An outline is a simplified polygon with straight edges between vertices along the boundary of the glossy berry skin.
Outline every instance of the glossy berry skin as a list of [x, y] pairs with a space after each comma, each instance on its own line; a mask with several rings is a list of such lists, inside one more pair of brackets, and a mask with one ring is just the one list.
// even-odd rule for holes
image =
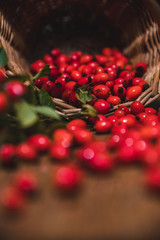
[[145, 108], [145, 113], [150, 114], [156, 114], [158, 112], [153, 108]]
[[44, 59], [43, 57], [45, 63], [48, 64], [53, 64], [53, 58], [48, 54], [44, 55]]
[[85, 85], [89, 83], [88, 77], [82, 77], [82, 78], [78, 80], [78, 84], [81, 85]]
[[71, 165], [64, 165], [59, 167], [53, 172], [52, 179], [53, 184], [58, 188], [56, 189], [58, 189], [64, 192], [71, 192], [77, 190], [78, 187], [80, 187], [82, 180], [82, 174], [80, 170], [77, 166]]
[[39, 88], [41, 88], [43, 84], [49, 80], [49, 78], [47, 77], [43, 77], [45, 78], [37, 78], [35, 81], [35, 86]]
[[92, 61], [93, 59], [93, 57], [92, 56], [88, 54], [85, 54], [81, 56], [80, 59], [80, 63], [82, 64], [86, 64]]
[[80, 145], [84, 145], [92, 141], [93, 137], [92, 131], [91, 133], [89, 130], [80, 128], [78, 129], [76, 129], [78, 130], [73, 132], [74, 138], [77, 144]]
[[7, 108], [8, 104], [8, 99], [5, 93], [4, 92], [0, 92], [0, 113], [4, 112]]
[[68, 58], [66, 54], [60, 54], [56, 59], [55, 61], [58, 66], [63, 65], [61, 64], [66, 64], [68, 62]]
[[72, 80], [77, 82], [79, 80], [82, 78], [82, 75], [80, 71], [75, 70], [71, 72], [71, 78]]
[[137, 78], [133, 78], [132, 81], [132, 86], [135, 86], [138, 85], [140, 82], [145, 81], [141, 78], [135, 77]]
[[16, 154], [16, 150], [14, 145], [12, 144], [5, 144], [1, 146], [0, 151], [0, 159], [2, 163], [7, 164], [12, 163], [14, 159]]
[[97, 74], [102, 73], [104, 73], [104, 68], [100, 66], [98, 66], [95, 70], [96, 75]]
[[130, 114], [130, 110], [128, 109], [129, 108], [124, 105], [122, 105], [118, 107], [118, 110], [121, 110], [125, 112], [125, 115]]
[[110, 121], [97, 121], [95, 125], [95, 129], [97, 133], [107, 133], [111, 130], [112, 124]]
[[112, 170], [114, 163], [113, 165], [113, 161], [109, 155], [108, 152], [104, 152], [96, 151], [93, 158], [89, 161], [89, 167], [93, 170], [99, 172], [107, 172]]
[[32, 64], [30, 68], [31, 70], [31, 72], [36, 73], [37, 73], [40, 71], [38, 70], [44, 68], [45, 64], [43, 60], [40, 59], [38, 60]]
[[86, 122], [84, 120], [80, 119], [75, 119], [71, 121], [67, 124], [67, 128], [69, 131], [72, 126], [77, 126], [77, 127], [85, 129], [87, 126]]
[[66, 160], [69, 156], [70, 153], [68, 148], [64, 147], [61, 143], [62, 142], [55, 142], [51, 145], [50, 150], [50, 155], [52, 159], [58, 161], [62, 161]]
[[75, 90], [75, 87], [77, 83], [74, 81], [70, 81], [65, 84], [65, 89], [74, 90]]
[[58, 76], [59, 78], [60, 73], [58, 69], [56, 68], [52, 68], [50, 72], [50, 77], [55, 80]]
[[111, 107], [111, 105], [109, 103], [102, 99], [101, 99], [97, 100], [98, 101], [94, 104], [94, 108], [98, 111], [99, 114], [107, 114], [109, 111]]
[[20, 193], [16, 188], [12, 187], [6, 187], [6, 189], [5, 187], [1, 193], [1, 203], [4, 208], [8, 211], [8, 210], [11, 211], [17, 211], [15, 212], [22, 210], [25, 205], [25, 199], [23, 195], [22, 193], [21, 195], [21, 191]]
[[113, 96], [111, 95], [107, 98], [107, 102], [113, 105], [117, 105], [121, 103], [121, 99], [117, 96]]
[[136, 100], [140, 95], [142, 92], [142, 88], [139, 86], [131, 86], [133, 87], [129, 87], [127, 90], [126, 95], [126, 99], [130, 101]]
[[122, 110], [117, 109], [114, 113], [114, 117], [115, 116], [118, 118], [124, 117], [125, 116], [125, 112]]
[[17, 100], [25, 95], [26, 91], [26, 88], [24, 84], [18, 81], [15, 80], [13, 81], [8, 82], [5, 86], [5, 89], [7, 93], [12, 100]]
[[25, 170], [22, 171], [17, 173], [14, 179], [13, 186], [18, 190], [25, 194], [30, 194], [36, 192], [38, 189], [38, 181], [37, 177], [33, 172]]
[[93, 84], [105, 84], [108, 79], [109, 79], [109, 75], [106, 73], [98, 73], [98, 75], [97, 73], [92, 81]]
[[37, 151], [38, 152], [43, 152], [48, 150], [50, 146], [50, 141], [48, 137], [42, 134], [35, 134], [37, 135], [32, 135], [28, 140], [28, 141]]
[[59, 54], [60, 56], [60, 49], [56, 48], [55, 48], [51, 50], [51, 54], [55, 59]]
[[129, 146], [125, 145], [121, 147], [118, 154], [118, 159], [120, 162], [127, 163], [131, 163], [135, 161], [136, 159], [137, 161], [137, 155], [135, 150], [133, 146]]
[[27, 162], [33, 162], [35, 161], [37, 157], [37, 153], [35, 149], [31, 144], [26, 142], [23, 142], [21, 143], [17, 146], [16, 151], [17, 157]]
[[99, 84], [101, 85], [96, 85], [93, 89], [93, 93], [97, 98], [104, 99], [108, 98], [110, 91], [110, 89], [105, 85]]
[[112, 91], [114, 86], [114, 82], [110, 80], [109, 80], [104, 84]]
[[65, 129], [59, 129], [55, 130], [53, 134], [53, 138], [54, 142], [56, 142], [60, 143], [63, 147], [67, 148], [72, 146], [73, 140], [73, 136], [70, 132]]
[[54, 84], [52, 81], [49, 80], [47, 81], [44, 83], [43, 82], [42, 88], [44, 89], [50, 94], [52, 91]]
[[139, 114], [140, 113], [145, 111], [145, 109], [142, 103], [138, 101], [136, 101], [132, 103], [131, 106], [131, 113], [135, 115]]

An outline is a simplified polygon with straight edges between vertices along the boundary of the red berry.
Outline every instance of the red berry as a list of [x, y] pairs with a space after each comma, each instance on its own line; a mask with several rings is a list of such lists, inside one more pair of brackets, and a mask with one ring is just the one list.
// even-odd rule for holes
[[45, 78], [37, 78], [35, 81], [35, 86], [39, 88], [41, 88], [43, 84], [49, 80], [49, 78], [47, 77], [43, 77]]
[[78, 129], [80, 130], [76, 129], [78, 130], [73, 132], [73, 133], [75, 140], [77, 144], [82, 145], [86, 144], [92, 141], [93, 137], [92, 131], [91, 133], [89, 130], [80, 128]]
[[73, 135], [68, 131], [65, 129], [58, 129], [54, 131], [53, 136], [54, 141], [57, 142], [61, 143], [62, 146], [66, 148], [70, 147], [72, 144], [73, 139]]
[[15, 146], [12, 144], [5, 144], [1, 146], [0, 151], [0, 158], [2, 163], [7, 164], [12, 163], [12, 161], [13, 161], [16, 154]]
[[104, 73], [104, 68], [99, 66], [95, 69], [95, 73], [97, 74], [102, 73]]
[[76, 126], [80, 128], [84, 128], [84, 130], [87, 126], [86, 122], [84, 120], [80, 119], [75, 119], [71, 121], [67, 124], [67, 128], [69, 131], [72, 126]]
[[37, 156], [37, 153], [35, 149], [30, 143], [24, 142], [22, 143], [21, 143], [17, 146], [16, 151], [18, 157], [23, 160], [28, 162], [32, 162], [36, 160]]
[[74, 90], [75, 90], [75, 87], [77, 83], [74, 81], [70, 81], [65, 84], [65, 89]]
[[70, 153], [68, 148], [64, 147], [61, 143], [62, 142], [56, 142], [52, 144], [50, 148], [50, 156], [51, 156], [53, 160], [62, 161], [66, 160], [69, 156]]
[[81, 85], [85, 85], [89, 83], [88, 77], [82, 77], [82, 78], [78, 80], [78, 84]]
[[140, 77], [146, 72], [147, 66], [144, 62], [141, 62], [137, 63], [135, 67], [136, 71], [136, 76], [139, 76]]
[[112, 49], [107, 47], [102, 49], [102, 54], [108, 57], [112, 55]]
[[75, 70], [71, 72], [71, 77], [73, 81], [77, 81], [81, 79], [82, 77], [81, 72], [76, 70]]
[[117, 105], [121, 103], [121, 99], [117, 96], [113, 96], [111, 95], [107, 98], [107, 102], [113, 105]]
[[24, 196], [16, 189], [12, 187], [7, 187], [2, 191], [1, 196], [1, 202], [4, 208], [6, 208], [6, 210], [17, 211], [21, 210], [24, 206], [25, 202]]
[[66, 54], [62, 54], [58, 55], [58, 56], [55, 61], [58, 66], [59, 64], [59, 66], [63, 64], [66, 64], [68, 62], [68, 58]]
[[107, 114], [109, 111], [111, 107], [109, 103], [102, 99], [98, 99], [96, 103], [95, 102], [94, 107], [98, 112], [100, 114]]
[[93, 89], [93, 93], [96, 97], [101, 99], [105, 99], [109, 96], [110, 90], [106, 85], [99, 84], [101, 85], [96, 85]]
[[50, 141], [48, 137], [42, 134], [35, 134], [37, 135], [32, 135], [28, 140], [29, 143], [39, 152], [47, 151], [49, 149], [50, 145]]
[[106, 82], [109, 78], [109, 77], [107, 73], [100, 73], [96, 74], [93, 80], [92, 79], [93, 84], [105, 84]]
[[22, 171], [17, 174], [16, 175], [14, 181], [14, 186], [16, 189], [21, 191], [22, 193], [29, 194], [34, 192], [37, 191], [38, 187], [38, 180], [36, 176], [33, 172], [24, 170]]
[[110, 121], [97, 121], [95, 125], [96, 132], [99, 133], [107, 133], [111, 130], [112, 124]]
[[59, 54], [60, 56], [60, 50], [57, 48], [55, 48], [51, 50], [51, 54], [55, 59]]
[[45, 64], [41, 59], [39, 60], [38, 60], [32, 64], [30, 68], [31, 70], [31, 72], [36, 73], [40, 70], [38, 69], [40, 69], [44, 68]]
[[138, 97], [142, 92], [142, 88], [139, 86], [131, 86], [133, 87], [129, 87], [127, 90], [126, 95], [126, 99], [130, 101], [136, 100]]
[[0, 113], [4, 112], [7, 108], [8, 104], [8, 100], [6, 94], [2, 92], [0, 92]]
[[150, 114], [156, 114], [158, 112], [153, 108], [148, 108], [150, 107], [146, 108], [145, 109], [145, 113]]
[[53, 173], [52, 180], [54, 184], [60, 190], [68, 192], [77, 190], [77, 187], [79, 187], [82, 181], [82, 174], [80, 170], [80, 169], [77, 168], [77, 166], [71, 165], [63, 165], [65, 166], [58, 167]]
[[53, 64], [53, 58], [48, 54], [44, 55], [44, 59], [43, 57], [45, 63], [48, 64]]
[[92, 61], [93, 59], [93, 57], [92, 56], [88, 54], [85, 54], [81, 56], [80, 59], [80, 63], [82, 64], [86, 64]]
[[89, 166], [94, 170], [99, 172], [103, 172], [110, 171], [113, 167], [113, 161], [107, 152], [100, 152], [96, 151], [94, 156], [89, 162]]
[[115, 116], [118, 118], [124, 117], [126, 115], [124, 111], [122, 110], [117, 109], [114, 113], [114, 117]]
[[58, 76], [59, 78], [60, 73], [58, 69], [54, 68], [52, 68], [50, 72], [50, 77], [54, 79], [55, 80]]
[[14, 100], [16, 100], [22, 97], [23, 97], [26, 92], [26, 88], [24, 84], [16, 80], [8, 82], [5, 86], [5, 89], [10, 97]]
[[50, 94], [52, 91], [54, 84], [52, 81], [49, 80], [47, 81], [44, 83], [43, 82], [42, 88], [44, 89]]
[[145, 111], [145, 109], [142, 103], [138, 101], [136, 101], [132, 103], [131, 106], [131, 113], [135, 115], [139, 114], [140, 113]]
[[62, 92], [62, 97], [63, 101], [67, 102], [68, 104], [69, 100], [69, 99], [71, 95], [73, 92], [71, 89], [65, 89], [63, 93]]

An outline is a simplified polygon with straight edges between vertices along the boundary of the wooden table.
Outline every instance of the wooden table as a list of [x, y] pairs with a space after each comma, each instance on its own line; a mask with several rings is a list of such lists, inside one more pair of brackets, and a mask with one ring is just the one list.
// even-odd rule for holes
[[[50, 174], [54, 166], [45, 156], [40, 159], [40, 163], [34, 166], [20, 166], [22, 168], [26, 167], [35, 171], [39, 175], [40, 181], [40, 192], [38, 196], [28, 203], [24, 212], [16, 216], [8, 216], [0, 207], [0, 239], [3, 240], [44, 240], [89, 240], [112, 239], [160, 239], [160, 198], [148, 192], [145, 187], [142, 171], [139, 166], [120, 166], [115, 169], [112, 174], [103, 176], [87, 173], [85, 179], [82, 189], [77, 195], [70, 197], [62, 197], [52, 188], [50, 180]], [[10, 181], [14, 171], [7, 171], [0, 169], [0, 189]]]

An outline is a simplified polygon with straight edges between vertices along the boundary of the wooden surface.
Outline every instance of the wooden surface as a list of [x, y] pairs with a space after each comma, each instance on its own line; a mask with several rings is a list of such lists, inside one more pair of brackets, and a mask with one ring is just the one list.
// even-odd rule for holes
[[[51, 187], [50, 176], [51, 171], [54, 167], [46, 157], [42, 157], [39, 164], [32, 166], [21, 166], [21, 168], [27, 167], [35, 171], [39, 175], [40, 181], [40, 191], [38, 196], [33, 200], [28, 203], [24, 212], [16, 216], [8, 216], [0, 207], [0, 239], [5, 240], [37, 240], [76, 240], [123, 239], [160, 239], [160, 201], [159, 197], [149, 193], [145, 188], [142, 170], [137, 166], [119, 167], [114, 170], [112, 174], [103, 176], [87, 173], [81, 190], [77, 195], [70, 197], [63, 197], [58, 194], [56, 190]], [[11, 180], [14, 171], [7, 171], [0, 169], [0, 189]]]

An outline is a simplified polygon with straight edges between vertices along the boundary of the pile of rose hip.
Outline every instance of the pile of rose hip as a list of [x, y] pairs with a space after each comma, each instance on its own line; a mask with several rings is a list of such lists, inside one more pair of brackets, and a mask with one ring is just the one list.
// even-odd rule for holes
[[59, 49], [53, 49], [50, 54], [45, 55], [43, 59], [39, 59], [31, 65], [31, 70], [34, 74], [38, 72], [47, 64], [49, 64], [51, 71], [48, 77], [39, 78], [35, 80], [35, 84], [39, 89], [43, 88], [53, 97], [62, 99], [66, 102], [77, 107], [81, 107], [81, 103], [77, 97], [76, 92], [76, 88], [80, 89], [84, 85], [88, 85], [88, 89], [93, 99], [89, 103], [95, 107], [99, 113], [106, 114], [110, 110], [111, 106], [119, 104], [128, 101], [136, 100], [141, 93], [150, 86], [141, 78], [146, 71], [147, 67], [144, 62], [139, 62], [134, 68], [129, 62], [127, 58], [118, 50], [109, 48], [104, 48], [101, 54], [97, 55], [83, 54], [79, 51], [72, 52], [69, 57], [65, 54], [61, 53]]
[[[99, 132], [111, 132], [110, 136], [104, 136], [102, 141], [87, 128], [87, 123], [81, 119], [76, 119], [69, 122], [65, 129], [60, 128], [53, 132], [53, 139], [49, 140], [45, 135], [39, 134], [29, 137], [27, 141], [16, 146], [9, 144], [3, 145], [0, 150], [0, 155], [1, 161], [5, 164], [12, 164], [15, 157], [21, 161], [33, 163], [37, 161], [39, 154], [46, 152], [50, 155], [51, 161], [61, 164], [51, 172], [51, 183], [55, 188], [63, 193], [71, 193], [77, 191], [82, 183], [84, 169], [105, 174], [115, 169], [115, 167], [121, 163], [125, 164], [138, 163], [145, 169], [146, 179], [146, 183], [148, 187], [154, 190], [160, 190], [160, 111], [157, 111], [152, 108], [144, 108], [140, 102], [133, 102], [130, 110], [124, 106], [120, 107], [119, 112], [123, 112], [122, 116], [112, 116], [106, 117], [98, 116], [95, 120], [95, 125]], [[19, 171], [13, 179], [11, 184], [2, 191], [1, 198], [3, 206], [11, 210], [20, 210], [24, 205], [24, 203], [30, 193], [36, 192], [39, 189], [38, 180], [35, 174], [29, 171]]]

